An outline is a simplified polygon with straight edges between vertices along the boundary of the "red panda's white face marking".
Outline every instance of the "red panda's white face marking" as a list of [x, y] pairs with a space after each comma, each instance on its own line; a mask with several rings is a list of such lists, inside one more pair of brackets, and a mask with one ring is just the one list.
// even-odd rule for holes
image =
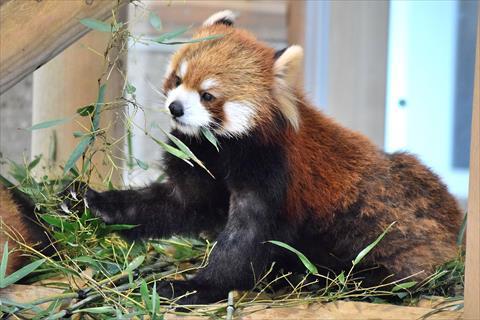
[[165, 106], [172, 116], [174, 127], [188, 135], [198, 135], [203, 127], [211, 129], [214, 134], [230, 137], [238, 137], [247, 135], [258, 127], [264, 133], [270, 128], [277, 128], [283, 125], [277, 120], [283, 117], [294, 129], [298, 129], [298, 111], [296, 106], [297, 100], [294, 89], [298, 82], [298, 76], [301, 63], [301, 48], [293, 46], [287, 49], [280, 55], [275, 55], [275, 50], [258, 41], [249, 32], [232, 27], [234, 15], [229, 11], [223, 11], [210, 17], [193, 37], [201, 38], [213, 35], [223, 35], [219, 38], [185, 45], [173, 56], [165, 78], [164, 91], [167, 97]]
[[208, 127], [211, 123], [211, 117], [209, 112], [202, 104], [200, 95], [197, 91], [188, 89], [182, 84], [168, 92], [165, 106], [168, 111], [173, 112], [168, 108], [175, 102], [180, 103], [182, 110], [181, 115], [173, 117], [172, 126], [185, 133], [191, 135], [197, 135], [202, 127]]
[[232, 101], [224, 103], [224, 110], [226, 119], [225, 123], [222, 128], [215, 130], [218, 134], [226, 136], [240, 136], [246, 134], [251, 128], [254, 124], [255, 107], [248, 102], [236, 101]]

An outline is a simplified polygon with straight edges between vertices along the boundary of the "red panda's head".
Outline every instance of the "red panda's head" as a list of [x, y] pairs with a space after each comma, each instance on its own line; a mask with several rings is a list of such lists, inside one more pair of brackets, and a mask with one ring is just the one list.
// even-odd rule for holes
[[233, 27], [234, 17], [233, 13], [227, 10], [215, 14], [208, 18], [193, 37], [197, 39], [220, 34], [222, 37], [185, 45], [173, 56], [167, 71], [164, 86], [166, 97], [165, 107], [172, 117], [173, 127], [188, 135], [197, 135], [202, 128], [209, 128], [217, 135], [229, 137], [238, 137], [247, 135], [256, 128], [276, 126], [275, 120], [279, 115], [296, 130], [299, 125], [299, 117], [296, 105], [295, 89], [298, 82], [303, 53], [300, 46], [292, 46], [278, 52], [259, 41], [247, 31]]

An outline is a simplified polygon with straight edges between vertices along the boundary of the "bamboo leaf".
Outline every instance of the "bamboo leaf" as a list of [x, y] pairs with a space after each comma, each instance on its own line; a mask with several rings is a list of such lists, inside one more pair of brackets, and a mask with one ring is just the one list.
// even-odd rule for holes
[[148, 287], [146, 282], [144, 281], [146, 280], [142, 280], [140, 287], [140, 292], [143, 300], [145, 304], [145, 307], [149, 310], [151, 310], [151, 302]]
[[100, 307], [94, 307], [81, 309], [75, 310], [71, 313], [88, 313], [97, 314], [114, 313], [115, 311], [116, 310], [112, 307], [108, 306], [104, 306]]
[[207, 172], [210, 176], [214, 177], [211, 172], [207, 169], [201, 160], [197, 158], [193, 152], [179, 139], [173, 135], [167, 132], [162, 129], [162, 130], [173, 143], [184, 153], [192, 160], [196, 163]]
[[9, 180], [2, 175], [0, 173], [0, 184], [7, 188], [11, 188], [15, 186], [14, 184], [9, 181]]
[[42, 157], [42, 155], [38, 156], [36, 156], [34, 160], [28, 164], [28, 170], [32, 170], [33, 168], [37, 166], [40, 161]]
[[6, 271], [8, 260], [8, 253], [9, 255], [8, 246], [8, 241], [6, 241], [4, 245], [4, 249], [1, 262], [0, 263], [0, 283], [2, 283], [6, 275]]
[[33, 262], [23, 267], [17, 271], [11, 274], [7, 277], [2, 280], [4, 281], [0, 281], [0, 288], [4, 288], [10, 285], [15, 283], [21, 279], [28, 275], [42, 265], [45, 261], [45, 259], [41, 259]]
[[316, 266], [302, 253], [296, 249], [285, 243], [279, 241], [271, 240], [267, 242], [269, 242], [276, 245], [284, 248], [296, 254], [306, 268], [313, 274], [318, 274], [318, 270]]
[[136, 91], [136, 87], [131, 84], [132, 83], [127, 83], [126, 87], [125, 89], [128, 94], [134, 94]]
[[75, 165], [76, 161], [80, 158], [92, 141], [94, 139], [90, 136], [84, 136], [74, 150], [67, 161], [64, 168], [64, 174], [65, 174], [71, 170]]
[[80, 115], [84, 117], [87, 116], [92, 115], [95, 110], [95, 105], [89, 105], [82, 107], [78, 108], [76, 112]]
[[396, 292], [401, 290], [405, 290], [414, 286], [417, 284], [417, 281], [412, 281], [408, 282], [402, 283], [396, 285], [396, 286], [392, 288], [392, 292]]
[[68, 118], [57, 119], [45, 121], [34, 125], [30, 127], [25, 129], [26, 130], [32, 131], [34, 130], [43, 129], [59, 125], [69, 122], [72, 118], [70, 117]]
[[158, 144], [166, 151], [171, 154], [183, 160], [189, 164], [189, 165], [193, 166], [193, 165], [189, 160], [188, 162], [189, 156], [187, 155], [182, 151], [172, 146], [171, 146], [164, 142], [153, 137], [151, 138]]
[[162, 28], [162, 24], [161, 20], [157, 14], [151, 11], [149, 14], [149, 21], [152, 26], [157, 30], [160, 31]]
[[390, 224], [376, 240], [362, 250], [360, 252], [352, 263], [354, 264], [352, 265], [357, 265], [375, 246], [379, 243], [390, 229], [396, 222], [397, 221], [395, 221]]
[[95, 104], [95, 109], [92, 121], [92, 129], [93, 131], [97, 131], [99, 127], [100, 115], [103, 105], [105, 99], [106, 85], [107, 84], [102, 84], [99, 89], [97, 100]]
[[225, 35], [220, 34], [218, 35], [212, 35], [200, 38], [193, 39], [181, 41], [165, 42], [161, 42], [162, 44], [167, 45], [174, 45], [191, 43], [195, 43], [202, 42], [206, 41], [213, 40], [223, 37]]
[[201, 131], [204, 137], [216, 148], [217, 152], [219, 152], [218, 141], [216, 137], [213, 134], [208, 128], [202, 128]]
[[89, 28], [95, 30], [102, 32], [111, 32], [112, 28], [111, 24], [95, 19], [91, 18], [90, 18], [85, 18], [80, 20], [80, 23]]
[[132, 260], [128, 265], [126, 269], [126, 270], [130, 271], [134, 271], [136, 269], [142, 264], [145, 259], [145, 256], [143, 255], [141, 255]]
[[137, 164], [140, 168], [144, 170], [148, 170], [149, 167], [147, 163], [144, 162], [137, 158], [135, 158]]
[[164, 43], [163, 42], [177, 37], [183, 34], [188, 31], [190, 27], [182, 27], [182, 28], [169, 32], [163, 34], [156, 38], [152, 39], [152, 41], [160, 43]]

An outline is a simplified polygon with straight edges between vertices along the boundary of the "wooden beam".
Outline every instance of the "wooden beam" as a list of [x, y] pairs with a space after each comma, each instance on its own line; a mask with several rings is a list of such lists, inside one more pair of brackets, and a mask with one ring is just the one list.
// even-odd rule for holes
[[480, 11], [479, 9], [477, 33], [476, 58], [472, 120], [470, 158], [470, 173], [468, 203], [467, 230], [466, 235], [467, 239], [466, 243], [465, 282], [465, 308], [464, 319], [480, 319], [480, 305], [479, 301], [480, 297]]
[[127, 0], [80, 0], [58, 1], [53, 0], [35, 1], [21, 1], [7, 0], [0, 3], [0, 94], [7, 90], [27, 75], [31, 73], [88, 32], [88, 28], [79, 23], [80, 19], [89, 17], [103, 20], [111, 15], [111, 10], [119, 4], [127, 3]]

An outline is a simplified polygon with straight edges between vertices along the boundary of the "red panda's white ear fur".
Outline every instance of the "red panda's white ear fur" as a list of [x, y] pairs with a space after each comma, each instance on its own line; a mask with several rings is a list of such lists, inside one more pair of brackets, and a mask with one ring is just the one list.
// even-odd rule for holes
[[276, 60], [274, 64], [274, 68], [275, 82], [274, 87], [277, 99], [280, 105], [280, 110], [284, 116], [289, 122], [295, 130], [299, 130], [299, 112], [297, 106], [297, 100], [295, 93], [300, 79], [303, 61], [303, 49], [297, 45], [292, 45], [285, 50]]
[[229, 25], [229, 26], [233, 25], [236, 18], [236, 15], [230, 10], [226, 10], [218, 12], [217, 12], [211, 15], [208, 19], [203, 22], [203, 26], [206, 27], [211, 26], [216, 24], [220, 24]]

